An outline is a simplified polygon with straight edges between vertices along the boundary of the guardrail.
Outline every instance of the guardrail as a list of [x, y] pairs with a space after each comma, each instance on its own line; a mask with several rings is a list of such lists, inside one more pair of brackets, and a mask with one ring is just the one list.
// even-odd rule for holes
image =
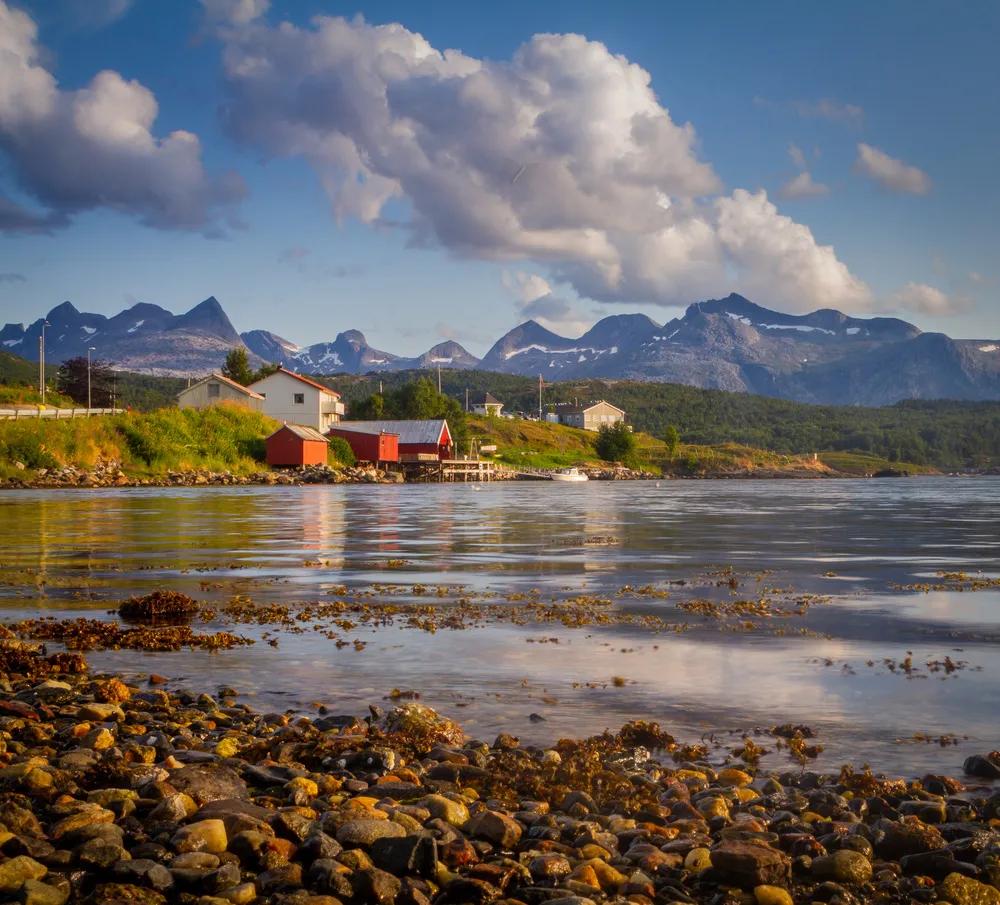
[[57, 420], [121, 414], [125, 410], [117, 408], [74, 408], [70, 409], [56, 408], [38, 408], [0, 409], [0, 420], [49, 419]]

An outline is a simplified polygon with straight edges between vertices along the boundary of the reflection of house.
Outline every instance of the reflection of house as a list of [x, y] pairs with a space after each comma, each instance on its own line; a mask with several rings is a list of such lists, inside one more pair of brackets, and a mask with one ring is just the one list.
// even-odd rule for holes
[[260, 408], [264, 413], [277, 420], [290, 423], [308, 425], [319, 431], [324, 432], [344, 415], [344, 407], [339, 393], [303, 376], [281, 367], [276, 372], [255, 382], [250, 387], [264, 398]]
[[305, 425], [285, 424], [266, 439], [266, 461], [269, 466], [292, 466], [323, 465], [327, 464], [328, 448], [328, 440], [316, 430]]
[[332, 427], [327, 433], [328, 437], [340, 437], [348, 443], [357, 461], [375, 463], [398, 463], [400, 459], [398, 434], [385, 431], [375, 431], [367, 432], [350, 429], [351, 422], [343, 422]]
[[610, 426], [625, 421], [625, 411], [602, 400], [579, 406], [558, 407], [556, 411], [559, 423], [591, 431], [598, 431], [603, 426]]
[[472, 403], [472, 411], [474, 414], [490, 416], [500, 416], [504, 404], [487, 392], [485, 395]]
[[336, 435], [346, 437], [345, 432], [353, 432], [370, 435], [393, 434], [398, 436], [399, 461], [405, 462], [436, 461], [452, 457], [453, 443], [446, 419], [434, 420], [401, 420], [345, 421], [336, 425]]
[[183, 390], [177, 395], [178, 407], [202, 409], [224, 402], [235, 403], [256, 410], [261, 410], [263, 398], [260, 394], [229, 379], [218, 373], [213, 373]]

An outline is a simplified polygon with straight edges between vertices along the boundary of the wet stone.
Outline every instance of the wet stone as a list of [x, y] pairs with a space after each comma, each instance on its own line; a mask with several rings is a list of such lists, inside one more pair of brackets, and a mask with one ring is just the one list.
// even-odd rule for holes
[[210, 764], [192, 764], [179, 769], [170, 774], [170, 782], [178, 791], [187, 793], [198, 805], [222, 799], [241, 799], [247, 796], [247, 785], [232, 768], [224, 765]]
[[0, 865], [0, 893], [9, 894], [15, 893], [24, 885], [27, 880], [38, 880], [44, 878], [48, 872], [46, 867], [28, 856], [22, 855], [11, 858]]
[[872, 878], [872, 863], [860, 852], [844, 849], [825, 856], [814, 858], [812, 862], [812, 873], [819, 880], [831, 880], [839, 883], [854, 884], [863, 884]]
[[750, 843], [735, 841], [725, 841], [711, 851], [710, 856], [713, 869], [725, 880], [746, 889], [752, 889], [761, 885], [787, 886], [790, 876], [790, 861], [783, 853], [769, 847]]
[[376, 840], [388, 837], [403, 837], [406, 833], [402, 826], [391, 821], [385, 820], [358, 819], [345, 822], [338, 828], [335, 840], [345, 846], [371, 846]]

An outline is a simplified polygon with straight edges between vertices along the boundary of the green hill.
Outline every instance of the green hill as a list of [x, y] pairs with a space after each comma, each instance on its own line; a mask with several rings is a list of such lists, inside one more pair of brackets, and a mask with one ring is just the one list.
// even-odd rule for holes
[[[766, 397], [660, 383], [588, 380], [552, 384], [544, 387], [543, 400], [546, 407], [562, 402], [604, 399], [626, 410], [635, 429], [662, 438], [668, 425], [675, 425], [685, 443], [710, 446], [733, 443], [786, 455], [810, 454], [825, 452], [856, 453], [891, 462], [911, 462], [947, 470], [1000, 466], [1000, 402], [911, 401], [880, 408], [849, 406], [817, 406]], [[505, 411], [538, 412], [538, 379], [473, 371], [442, 371], [442, 390], [462, 402], [467, 388], [471, 399], [487, 390], [505, 403]], [[376, 392], [381, 381], [387, 390], [427, 372], [320, 378], [343, 394], [348, 403]]]

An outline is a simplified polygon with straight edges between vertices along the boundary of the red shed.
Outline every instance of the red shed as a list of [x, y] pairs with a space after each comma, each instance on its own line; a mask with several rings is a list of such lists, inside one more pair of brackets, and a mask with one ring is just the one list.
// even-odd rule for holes
[[293, 466], [326, 465], [328, 456], [328, 440], [314, 428], [306, 426], [286, 423], [266, 439], [266, 461], [269, 466]]
[[400, 462], [399, 441], [399, 435], [388, 431], [366, 432], [344, 429], [337, 425], [326, 432], [327, 437], [335, 436], [344, 439], [350, 446], [357, 460], [361, 462], [382, 463], [396, 463]]
[[451, 458], [454, 443], [445, 419], [428, 419], [426, 420], [401, 420], [345, 421], [339, 423], [330, 431], [349, 440], [346, 432], [376, 436], [382, 433], [396, 434], [398, 438], [399, 461], [425, 461]]

